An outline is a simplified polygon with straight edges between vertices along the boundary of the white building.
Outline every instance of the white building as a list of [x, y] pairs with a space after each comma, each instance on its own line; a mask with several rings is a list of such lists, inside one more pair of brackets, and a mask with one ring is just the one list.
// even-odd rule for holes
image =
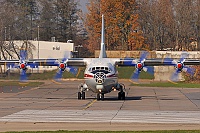
[[[68, 54], [73, 51], [74, 51], [74, 42], [73, 44], [70, 40], [68, 43], [58, 42], [39, 41], [32, 41], [31, 39], [30, 43], [34, 45], [35, 49], [31, 49], [31, 52], [27, 52], [28, 56], [27, 60], [28, 59], [50, 59], [52, 58], [57, 59], [64, 58], [65, 53], [69, 53]], [[24, 43], [24, 41], [14, 41], [15, 47], [19, 47], [17, 49], [18, 52], [21, 49]], [[57, 69], [57, 67], [50, 67], [46, 66], [46, 67], [41, 66], [40, 68], [39, 66], [39, 70], [43, 71], [44, 70], [48, 70]], [[18, 56], [14, 54], [14, 57], [12, 59], [19, 59], [16, 57]], [[5, 55], [9, 58], [7, 59], [10, 59], [12, 58], [8, 56], [10, 55]], [[5, 66], [1, 66], [1, 68], [5, 68]], [[9, 46], [9, 42], [5, 42], [8, 44]], [[2, 57], [2, 53], [0, 53], [1, 54], [0, 56]]]

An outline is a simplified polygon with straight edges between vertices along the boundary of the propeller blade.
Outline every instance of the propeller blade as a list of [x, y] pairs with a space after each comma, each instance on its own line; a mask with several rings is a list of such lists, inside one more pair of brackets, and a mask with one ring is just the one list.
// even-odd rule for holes
[[20, 50], [20, 60], [22, 61], [26, 59], [27, 55], [27, 51], [25, 50]]
[[22, 69], [20, 73], [20, 81], [23, 82], [27, 80], [26, 70], [24, 70]]
[[147, 67], [143, 67], [143, 69], [144, 71], [149, 73], [150, 74], [154, 75], [154, 67], [150, 66], [145, 66]]
[[140, 62], [143, 62], [144, 60], [144, 58], [145, 60], [148, 55], [148, 52], [146, 51], [142, 51], [141, 55], [140, 56]]
[[189, 55], [188, 54], [187, 52], [183, 52], [181, 55], [181, 57], [179, 61], [182, 62], [184, 62], [185, 58]]
[[59, 69], [54, 78], [56, 80], [60, 80], [62, 77], [63, 71], [60, 69]]
[[71, 58], [71, 52], [70, 51], [66, 51], [64, 55], [64, 59], [63, 57], [62, 62], [64, 62], [69, 58]]
[[179, 71], [177, 69], [172, 75], [170, 78], [171, 81], [175, 82], [179, 81], [178, 77]]
[[184, 66], [183, 70], [186, 70], [186, 72], [193, 76], [195, 73], [195, 68], [190, 67], [186, 66]]
[[137, 82], [139, 78], [139, 74], [140, 72], [137, 68], [134, 73], [131, 77], [131, 79]]
[[74, 75], [76, 75], [78, 72], [78, 68], [74, 67], [69, 67], [69, 72], [73, 74]]

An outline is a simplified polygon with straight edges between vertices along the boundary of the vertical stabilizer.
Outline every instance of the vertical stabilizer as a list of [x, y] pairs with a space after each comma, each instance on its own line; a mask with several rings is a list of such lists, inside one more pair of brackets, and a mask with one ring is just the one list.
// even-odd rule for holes
[[101, 38], [101, 46], [99, 58], [107, 58], [105, 47], [105, 35], [104, 22], [104, 17], [102, 14], [102, 25]]

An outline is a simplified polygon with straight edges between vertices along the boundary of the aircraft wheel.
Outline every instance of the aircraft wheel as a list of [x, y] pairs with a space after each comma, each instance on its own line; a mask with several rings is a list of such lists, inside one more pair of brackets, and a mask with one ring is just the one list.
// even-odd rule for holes
[[118, 92], [118, 100], [121, 100], [121, 92]]
[[85, 92], [82, 92], [82, 98], [84, 101], [85, 97]]
[[101, 94], [101, 99], [103, 102], [104, 98], [104, 94]]
[[122, 92], [121, 95], [121, 99], [124, 100], [125, 100], [125, 92]]
[[97, 101], [101, 100], [100, 99], [100, 94], [98, 92], [97, 97]]
[[78, 100], [82, 99], [81, 98], [81, 92], [78, 92]]

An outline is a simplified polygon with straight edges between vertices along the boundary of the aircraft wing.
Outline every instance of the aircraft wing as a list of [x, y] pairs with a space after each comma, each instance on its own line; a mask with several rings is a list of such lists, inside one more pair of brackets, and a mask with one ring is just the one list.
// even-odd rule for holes
[[[179, 59], [167, 59], [158, 58], [154, 59], [145, 59], [144, 62], [144, 66], [168, 66], [176, 64], [178, 61], [179, 63]], [[125, 59], [121, 59], [117, 61], [116, 60], [116, 65], [121, 66], [134, 66], [135, 63], [136, 65], [139, 60], [138, 59], [130, 58], [123, 58]], [[184, 65], [200, 65], [200, 60], [189, 59], [185, 59], [184, 61]]]
[[[36, 66], [34, 67], [41, 66], [58, 66], [59, 63], [62, 62], [62, 59], [32, 59], [28, 60], [23, 60], [23, 62], [22, 62], [19, 60], [0, 60], [0, 65], [10, 66], [14, 67], [12, 66], [16, 66], [20, 64], [21, 63], [26, 63], [27, 66]], [[82, 66], [86, 66], [86, 62], [87, 62], [85, 59], [81, 58], [70, 58], [69, 60], [68, 58], [66, 62], [67, 66], [76, 66], [80, 67]]]

